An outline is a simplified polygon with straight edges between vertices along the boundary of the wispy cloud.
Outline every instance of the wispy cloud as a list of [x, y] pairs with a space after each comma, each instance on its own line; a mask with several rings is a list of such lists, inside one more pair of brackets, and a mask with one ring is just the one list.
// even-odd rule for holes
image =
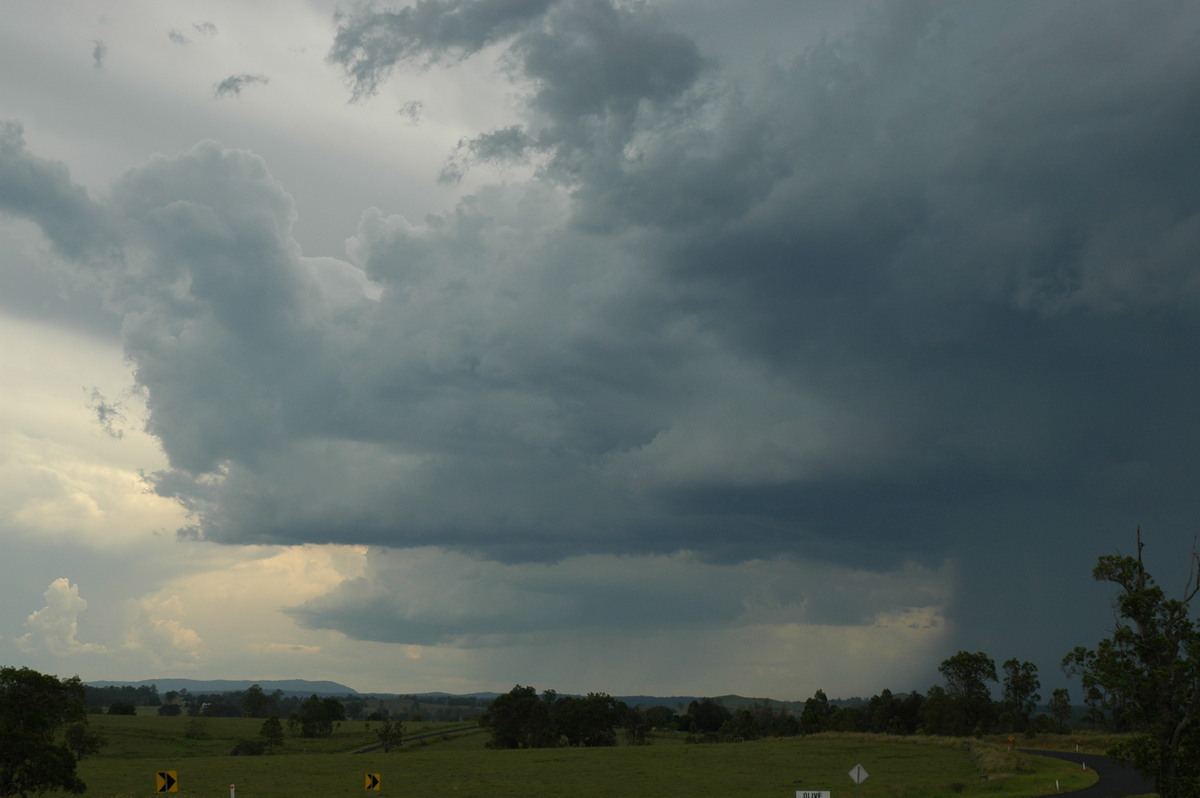
[[269, 78], [259, 74], [239, 74], [229, 76], [214, 86], [214, 97], [240, 96], [244, 87], [255, 85], [265, 85], [269, 83]]

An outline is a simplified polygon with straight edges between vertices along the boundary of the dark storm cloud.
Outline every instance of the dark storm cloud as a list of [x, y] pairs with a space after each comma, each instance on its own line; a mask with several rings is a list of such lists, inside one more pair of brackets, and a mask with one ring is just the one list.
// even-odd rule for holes
[[420, 549], [407, 552], [373, 551], [362, 577], [343, 582], [336, 590], [287, 612], [308, 627], [337, 629], [360, 639], [423, 645], [453, 644], [475, 647], [495, 646], [552, 635], [572, 634], [637, 636], [663, 629], [696, 630], [774, 623], [869, 625], [876, 622], [880, 607], [926, 607], [944, 599], [929, 589], [929, 573], [915, 568], [901, 569], [892, 580], [880, 580], [867, 573], [839, 572], [836, 576], [786, 560], [751, 561], [736, 567], [706, 564], [681, 556], [639, 558], [580, 556], [554, 564], [500, 564]]
[[[966, 561], [970, 583], [997, 582], [1031, 600], [1067, 557], [1079, 573], [1137, 523], [1179, 531], [1196, 513], [1200, 323], [1200, 161], [1194, 157], [1200, 81], [1200, 12], [1188, 4], [1052, 3], [884, 5], [850, 35], [738, 82], [645, 7], [567, 0], [551, 3], [423, 2], [402, 11], [360, 10], [343, 19], [331, 58], [345, 68], [356, 97], [375, 92], [393, 68], [442, 64], [503, 44], [512, 81], [524, 89], [519, 124], [470, 137], [451, 158], [448, 173], [477, 161], [533, 161], [536, 180], [482, 189], [420, 224], [368, 211], [349, 247], [353, 266], [304, 260], [291, 236], [292, 203], [258, 158], [211, 144], [131, 170], [106, 204], [126, 251], [108, 270], [110, 304], [123, 314], [125, 345], [171, 467], [155, 484], [194, 513], [192, 533], [225, 542], [337, 542], [462, 548], [503, 562], [549, 561], [586, 553], [639, 554], [688, 550], [707, 563], [791, 555], [880, 570], [952, 556]], [[10, 127], [0, 149], [0, 204], [39, 223], [62, 251], [83, 257], [100, 238], [99, 212], [61, 167], [28, 155]], [[342, 597], [344, 607], [376, 607], [371, 589]], [[336, 605], [310, 610], [340, 618]]]
[[269, 78], [260, 74], [239, 74], [229, 76], [214, 86], [214, 96], [218, 98], [229, 96], [240, 96], [245, 87], [253, 85], [265, 85], [269, 82]]

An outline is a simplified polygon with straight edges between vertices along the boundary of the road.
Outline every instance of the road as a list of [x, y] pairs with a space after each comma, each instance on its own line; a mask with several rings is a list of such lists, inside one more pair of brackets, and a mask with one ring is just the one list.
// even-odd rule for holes
[[1120, 762], [1099, 755], [1057, 751], [1022, 749], [1022, 753], [1057, 758], [1086, 765], [1098, 774], [1099, 782], [1085, 789], [1067, 793], [1073, 798], [1123, 798], [1154, 793], [1154, 785], [1140, 776], [1133, 768]]
[[[415, 735], [405, 735], [402, 742], [406, 743], [426, 738], [439, 737], [445, 735], [464, 732], [478, 729], [483, 727], [477, 725], [472, 726], [458, 727], [450, 729], [446, 729]], [[382, 744], [380, 744], [353, 751], [354, 754], [368, 753], [383, 748]]]

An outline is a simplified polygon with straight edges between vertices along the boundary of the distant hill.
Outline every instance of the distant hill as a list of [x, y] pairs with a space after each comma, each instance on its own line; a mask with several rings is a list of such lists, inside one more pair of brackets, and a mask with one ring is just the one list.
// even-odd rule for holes
[[[85, 684], [100, 687], [129, 685], [135, 687], [155, 685], [160, 696], [169, 691], [186, 690], [193, 694], [205, 694], [243, 691], [257, 683], [268, 695], [278, 689], [288, 696], [353, 696], [391, 700], [410, 698], [445, 703], [447, 699], [475, 698], [488, 703], [501, 693], [485, 692], [458, 694], [437, 691], [417, 693], [387, 693], [377, 692], [363, 693], [340, 683], [330, 681], [290, 680], [203, 680], [168, 678], [137, 681], [90, 681]], [[702, 701], [705, 697], [693, 696], [668, 696], [626, 695], [613, 697], [633, 707], [666, 706], [683, 712], [692, 701]], [[792, 711], [798, 712], [803, 709], [804, 701], [785, 701], [729, 695], [708, 696], [732, 710], [770, 701], [771, 705], [777, 708], [783, 706]], [[831, 704], [855, 705], [866, 702], [862, 699], [830, 699]]]
[[187, 691], [193, 694], [204, 694], [243, 691], [257, 683], [268, 695], [278, 689], [286, 695], [300, 695], [306, 697], [315, 694], [321, 696], [333, 696], [360, 695], [357, 691], [340, 683], [329, 681], [313, 681], [301, 679], [285, 680], [204, 680], [169, 678], [137, 681], [90, 681], [85, 684], [101, 687], [130, 685], [136, 687], [155, 685], [160, 696], [169, 691]]

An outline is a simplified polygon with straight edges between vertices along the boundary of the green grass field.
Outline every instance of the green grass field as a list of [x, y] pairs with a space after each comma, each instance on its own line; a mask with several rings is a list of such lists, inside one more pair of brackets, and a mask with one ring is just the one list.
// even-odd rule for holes
[[[654, 736], [652, 745], [594, 749], [561, 748], [524, 751], [493, 751], [486, 748], [487, 733], [476, 731], [409, 743], [394, 752], [350, 753], [377, 742], [372, 724], [344, 721], [330, 738], [315, 740], [289, 736], [274, 753], [255, 757], [228, 756], [237, 739], [256, 737], [262, 720], [209, 718], [203, 740], [184, 737], [187, 718], [131, 717], [92, 716], [92, 727], [110, 740], [103, 752], [80, 763], [79, 771], [92, 796], [128, 798], [155, 795], [157, 771], [176, 771], [181, 795], [226, 797], [233, 783], [238, 798], [278, 798], [370, 794], [365, 789], [365, 773], [380, 773], [381, 795], [406, 796], [612, 798], [616, 796], [700, 796], [793, 798], [797, 790], [831, 790], [835, 798], [851, 798], [856, 789], [847, 772], [860, 763], [870, 775], [858, 791], [861, 798], [981, 796], [1014, 797], [1053, 794], [1056, 778], [1064, 792], [1093, 783], [1094, 775], [1060, 761], [1023, 756], [991, 741], [837, 734], [722, 744], [685, 744], [679, 735]], [[408, 735], [464, 724], [413, 724], [404, 724]], [[1022, 745], [1049, 747], [1047, 740], [1021, 741]], [[1060, 747], [1073, 750], [1074, 740], [1061, 741]]]

